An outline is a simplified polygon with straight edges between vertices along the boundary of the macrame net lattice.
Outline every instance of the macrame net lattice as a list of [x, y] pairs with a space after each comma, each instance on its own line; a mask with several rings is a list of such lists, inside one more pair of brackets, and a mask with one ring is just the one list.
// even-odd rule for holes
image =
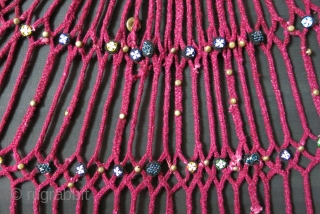
[[[315, 94], [319, 86], [312, 56], [307, 54], [309, 33], [316, 34], [313, 49], [319, 55], [320, 29], [318, 22], [310, 29], [298, 28], [302, 16], [311, 15], [318, 21], [320, 10], [319, 4], [304, 0], [302, 9], [292, 0], [285, 0], [289, 13], [287, 19], [278, 13], [274, 1], [252, 1], [256, 20], [250, 24], [246, 2], [239, 0], [178, 0], [156, 1], [128, 0], [122, 2], [123, 8], [117, 10], [117, 1], [71, 0], [61, 22], [54, 27], [55, 12], [60, 9], [64, 1], [58, 0], [47, 3], [47, 9], [40, 17], [33, 14], [46, 2], [39, 0], [30, 1], [27, 8], [22, 11], [23, 0], [2, 0], [0, 4], [0, 57], [1, 63], [0, 82], [2, 99], [0, 128], [1, 140], [0, 155], [4, 160], [0, 168], [0, 179], [8, 179], [11, 190], [19, 189], [24, 183], [31, 182], [34, 187], [33, 213], [41, 213], [40, 193], [52, 187], [54, 194], [51, 208], [53, 213], [58, 213], [60, 203], [59, 194], [69, 191], [77, 197], [75, 212], [81, 213], [84, 205], [83, 197], [88, 191], [92, 193], [93, 213], [98, 213], [104, 196], [113, 192], [113, 213], [120, 213], [121, 195], [123, 191], [130, 191], [130, 213], [138, 213], [137, 203], [140, 192], [147, 191], [148, 213], [154, 213], [158, 195], [165, 193], [165, 213], [179, 212], [179, 205], [175, 204], [175, 192], [185, 191], [185, 204], [187, 213], [210, 213], [210, 190], [215, 189], [219, 213], [228, 213], [227, 199], [224, 194], [227, 185], [231, 187], [234, 213], [242, 213], [241, 186], [246, 183], [252, 213], [272, 212], [270, 181], [274, 176], [281, 176], [286, 213], [293, 213], [290, 176], [294, 169], [303, 178], [305, 213], [314, 213], [315, 200], [312, 196], [309, 176], [311, 171], [320, 161], [319, 151], [298, 151], [299, 145], [314, 144], [320, 131], [318, 126], [311, 131], [306, 111], [314, 111], [313, 120], [319, 121], [320, 109], [320, 97]], [[112, 55], [105, 51], [105, 44], [112, 39], [132, 48], [141, 48], [143, 40], [151, 40], [158, 49], [151, 59], [147, 58], [136, 64], [122, 51]], [[299, 39], [297, 46], [304, 65], [301, 71], [307, 80], [305, 85], [298, 84], [288, 48], [294, 39]], [[204, 47], [212, 44], [212, 39], [219, 36], [224, 37], [228, 42], [246, 40], [246, 46], [205, 53]], [[302, 136], [294, 140], [283, 99], [291, 99], [298, 114], [296, 120], [302, 127]], [[7, 83], [16, 61], [21, 41], [27, 42], [28, 46], [14, 83], [10, 89]], [[36, 100], [37, 106], [31, 106], [21, 102], [26, 79], [34, 72], [38, 74], [32, 90], [28, 92], [28, 100]], [[193, 61], [169, 52], [172, 47], [180, 51], [188, 45], [196, 47], [197, 55]], [[257, 153], [262, 157], [269, 156], [271, 161], [263, 161], [253, 166], [246, 165], [241, 160], [245, 154]], [[162, 164], [162, 172], [156, 177], [148, 176], [143, 168], [147, 163], [155, 160]], [[36, 69], [32, 67], [33, 58], [40, 47], [46, 47], [48, 51], [44, 65]], [[266, 36], [266, 42], [255, 47], [246, 37], [254, 30], [262, 30]], [[13, 21], [14, 16], [34, 28], [34, 34], [24, 38]], [[264, 87], [257, 54], [264, 55], [271, 88]], [[213, 158], [227, 158], [230, 165], [219, 173], [212, 164]], [[279, 75], [285, 75], [289, 82], [290, 98], [283, 98]], [[36, 163], [50, 163], [53, 169], [51, 173], [40, 175], [35, 167]], [[61, 32], [69, 33], [73, 41], [67, 47], [56, 43]], [[120, 179], [110, 173], [115, 164], [122, 164], [126, 169], [126, 174]], [[275, 127], [271, 114], [272, 110], [278, 112], [278, 126], [284, 137], [279, 141], [275, 135]], [[16, 213], [19, 207], [18, 192], [13, 192], [9, 207], [11, 213]], [[81, 178], [73, 172], [76, 163], [85, 163], [88, 172]], [[283, 149], [289, 149], [294, 157], [284, 164], [277, 155]], [[65, 140], [65, 134], [76, 124], [81, 124], [75, 139]], [[278, 70], [273, 50], [276, 46], [284, 63], [284, 69]], [[10, 122], [16, 113], [19, 105], [24, 114], [15, 128]], [[61, 149], [72, 141], [76, 143], [67, 157], [61, 158]], [[191, 160], [198, 163], [198, 171], [192, 175], [184, 167]], [[24, 153], [25, 141], [31, 135], [37, 135], [31, 150]], [[116, 124], [110, 132], [110, 117], [122, 113], [126, 115], [125, 119], [117, 119]], [[40, 112], [43, 119], [40, 130], [31, 129]], [[184, 101], [186, 94], [191, 94], [191, 111], [187, 113]], [[195, 211], [193, 192], [200, 189], [199, 207]], [[191, 118], [193, 133], [185, 132], [186, 118]], [[148, 125], [144, 136], [138, 130], [141, 119]], [[131, 33], [126, 26], [126, 20], [133, 16], [135, 20]], [[102, 116], [97, 119], [96, 106], [103, 102]], [[312, 105], [304, 105], [302, 96], [310, 96]], [[9, 131], [14, 131], [14, 137], [7, 141], [3, 140]], [[262, 126], [265, 131], [264, 144], [258, 133]], [[263, 182], [263, 197], [258, 196], [258, 185]], [[48, 39], [39, 36], [44, 29], [51, 34]], [[299, 164], [301, 158], [308, 159], [308, 164], [305, 168]], [[258, 123], [255, 111], [259, 107], [262, 123]], [[120, 21], [119, 26], [113, 25], [115, 12]], [[84, 46], [79, 48], [74, 45], [75, 40], [81, 40]], [[192, 153], [186, 155], [185, 146], [192, 145]], [[56, 74], [59, 63], [63, 64], [63, 72]], [[289, 25], [295, 25], [297, 29], [291, 32], [287, 31]], [[119, 108], [114, 109], [116, 98], [121, 100]], [[92, 89], [91, 94], [85, 93], [90, 81]], [[135, 173], [134, 166], [141, 166], [141, 173]], [[182, 80], [182, 86], [175, 86], [174, 80]], [[97, 132], [90, 133], [94, 124], [99, 127]], [[169, 169], [174, 164], [179, 168], [174, 173]], [[75, 120], [79, 111], [83, 112], [83, 118]], [[97, 69], [92, 69], [92, 60], [97, 62]], [[52, 91], [52, 78], [58, 80]], [[180, 110], [181, 116], [174, 116], [174, 110]], [[25, 169], [18, 170], [18, 164], [25, 164]], [[72, 90], [68, 84], [71, 78], [74, 82]], [[87, 149], [92, 149], [89, 159], [83, 155], [89, 153]], [[228, 69], [233, 69], [233, 75], [226, 75]], [[101, 173], [96, 170], [102, 166], [106, 171]], [[275, 98], [270, 106], [269, 94]], [[230, 98], [236, 98], [236, 103], [230, 104]], [[94, 135], [94, 140], [88, 141], [88, 135]], [[92, 13], [92, 4], [96, 4], [96, 11]], [[205, 160], [211, 161], [207, 167], [203, 164]], [[70, 182], [75, 183], [75, 187], [68, 188]], [[52, 126], [58, 127], [56, 132], [51, 131]], [[79, 68], [77, 73], [72, 72], [75, 66]], [[63, 98], [66, 93], [70, 94], [69, 99]], [[104, 78], [110, 79], [106, 87]], [[107, 95], [102, 99], [103, 89]], [[138, 149], [144, 153], [136, 155]], [[40, 111], [46, 106], [48, 111]], [[186, 135], [194, 138], [186, 140]], [[86, 26], [88, 19], [93, 21]], [[105, 155], [106, 148], [111, 152]], [[66, 110], [61, 107], [68, 104]], [[207, 127], [202, 124], [205, 119]], [[145, 16], [141, 17], [142, 10]]]

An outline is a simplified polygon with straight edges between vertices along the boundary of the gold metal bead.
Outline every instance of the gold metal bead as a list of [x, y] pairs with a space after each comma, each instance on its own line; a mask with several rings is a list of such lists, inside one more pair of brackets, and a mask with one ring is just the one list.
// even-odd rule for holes
[[127, 53], [129, 51], [129, 47], [125, 45], [122, 49], [123, 52]]
[[313, 91], [313, 95], [316, 96], [318, 96], [320, 93], [320, 91], [318, 89], [314, 89]]
[[20, 19], [19, 18], [15, 18], [14, 17], [13, 22], [15, 25], [19, 25], [20, 23]]
[[18, 164], [17, 168], [20, 170], [24, 169], [25, 165], [21, 163], [19, 164]]
[[3, 159], [0, 155], [0, 164], [4, 163], [3, 162]]
[[119, 116], [119, 118], [123, 120], [124, 119], [126, 118], [126, 115], [123, 113], [122, 112]]
[[234, 104], [233, 105], [237, 103], [237, 102], [236, 98], [231, 98], [230, 100], [230, 104]]
[[74, 183], [70, 182], [69, 182], [67, 186], [69, 187], [67, 188], [74, 188]]
[[104, 167], [100, 166], [99, 168], [98, 166], [98, 171], [99, 173], [103, 173], [105, 171]]
[[311, 55], [312, 53], [312, 51], [309, 47], [306, 51], [307, 56], [308, 55]]
[[205, 46], [204, 49], [205, 52], [210, 53], [212, 50], [211, 46]]
[[172, 54], [176, 54], [177, 53], [177, 49], [175, 48], [171, 48], [170, 53]]
[[296, 28], [292, 25], [291, 25], [287, 27], [287, 29], [289, 32], [293, 32], [295, 29]]
[[[132, 17], [128, 19], [126, 23], [126, 26], [129, 31], [133, 31], [132, 30], [134, 26], [135, 19], [136, 18]], [[139, 25], [137, 29], [138, 30], [142, 27]]]
[[134, 170], [136, 173], [140, 173], [141, 171], [141, 167], [140, 166], [136, 166], [135, 165]]
[[226, 74], [229, 76], [233, 75], [233, 70], [232, 69], [228, 69], [227, 71], [226, 69]]
[[240, 169], [236, 166], [231, 169], [234, 171], [238, 171]]
[[205, 166], [207, 166], [211, 163], [210, 162], [209, 160], [204, 160], [204, 162], [203, 162]]
[[173, 172], [177, 170], [177, 166], [175, 165], [171, 165], [170, 170]]
[[229, 48], [232, 49], [234, 49], [236, 45], [236, 43], [234, 42], [230, 42], [229, 44]]
[[176, 109], [174, 113], [175, 115], [176, 116], [180, 116], [181, 115], [181, 111], [177, 110]]
[[37, 104], [36, 100], [31, 100], [30, 102], [30, 106], [35, 107]]
[[264, 161], [269, 161], [270, 160], [269, 156], [263, 156], [262, 159]]
[[301, 145], [301, 146], [298, 147], [298, 151], [303, 152], [305, 149], [305, 147]]
[[243, 40], [240, 40], [238, 43], [238, 44], [240, 47], [244, 47], [246, 44], [247, 43]]
[[181, 80], [175, 80], [175, 86], [181, 86], [182, 82]]
[[70, 115], [68, 114], [70, 113], [66, 110], [64, 114], [66, 116]]
[[49, 32], [47, 31], [43, 31], [42, 33], [42, 37], [47, 38], [49, 37]]
[[80, 41], [76, 41], [75, 45], [77, 46], [75, 47], [81, 48], [82, 46], [82, 42]]

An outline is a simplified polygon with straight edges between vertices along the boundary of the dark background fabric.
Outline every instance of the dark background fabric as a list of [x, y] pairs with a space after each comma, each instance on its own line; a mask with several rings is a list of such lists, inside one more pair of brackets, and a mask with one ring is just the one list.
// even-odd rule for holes
[[[35, 50], [16, 105], [4, 132], [0, 134], [0, 144], [2, 149], [10, 144], [33, 96], [49, 51], [49, 47], [43, 46]], [[59, 158], [61, 162], [70, 156], [77, 146], [77, 141], [87, 106], [97, 74], [97, 59], [93, 58], [89, 66], [81, 99], [76, 109], [76, 113], [72, 118], [72, 124], [66, 131], [59, 150]], [[299, 37], [292, 37], [288, 50], [310, 128], [314, 134], [320, 134], [320, 119], [316, 112], [312, 99], [301, 54]], [[40, 104], [20, 147], [21, 154], [26, 155], [35, 145], [65, 65], [67, 52], [65, 51], [55, 63], [55, 71], [45, 98]], [[302, 129], [286, 72], [283, 60], [277, 47], [273, 45], [272, 52], [275, 57], [276, 69], [285, 106], [287, 119], [293, 139], [298, 140], [302, 137]], [[44, 153], [49, 154], [52, 142], [60, 127], [66, 110], [71, 99], [82, 64], [81, 58], [77, 57], [73, 63], [67, 83], [45, 141]], [[271, 117], [271, 121], [277, 142], [281, 144], [283, 139], [277, 106], [271, 86], [268, 65], [265, 55], [257, 47], [257, 60], [268, 109]], [[99, 93], [86, 139], [84, 156], [88, 159], [92, 156], [94, 149], [103, 107], [109, 89], [112, 66], [110, 62], [103, 78], [103, 83]], [[184, 137], [183, 152], [188, 157], [192, 156], [194, 146], [192, 102], [191, 93], [191, 77], [187, 68], [183, 85], [184, 93], [183, 103], [184, 107], [183, 124]], [[137, 159], [141, 158], [145, 151], [148, 122], [147, 114], [153, 74], [146, 81], [146, 91], [143, 96], [134, 144], [134, 153]], [[100, 158], [105, 161], [111, 152], [115, 128], [118, 118], [124, 81], [124, 70], [122, 66], [119, 79], [106, 130], [103, 149]], [[19, 50], [15, 57], [15, 63], [4, 85], [0, 90], [0, 116], [4, 113], [28, 46], [28, 39], [24, 38], [19, 40]], [[246, 67], [248, 85], [260, 140], [266, 149], [268, 143], [251, 74], [250, 64], [246, 53], [244, 62]], [[306, 213], [304, 198], [304, 191], [302, 177], [299, 172], [292, 169], [290, 179], [292, 193], [291, 197], [295, 213]], [[271, 190], [272, 209], [273, 213], [285, 213], [285, 205], [282, 178], [277, 174], [270, 182]], [[164, 83], [164, 77], [162, 74], [157, 107], [159, 113], [156, 117], [156, 138], [154, 144], [154, 160], [158, 158], [162, 150], [162, 118]], [[207, 152], [209, 148], [209, 132], [204, 89], [203, 84], [199, 84], [199, 95], [203, 149]], [[21, 185], [21, 198], [18, 203], [19, 213], [33, 213], [32, 207], [34, 186], [30, 181]], [[319, 180], [320, 166], [315, 166], [310, 175], [315, 213], [320, 213], [320, 184]], [[9, 213], [10, 195], [10, 181], [5, 177], [0, 177], [0, 213]], [[313, 50], [312, 59], [320, 83], [320, 52], [315, 32], [311, 29], [308, 35], [308, 46]], [[76, 199], [67, 191], [59, 206], [61, 213], [75, 213]], [[186, 213], [185, 190], [179, 189], [174, 195], [175, 213]], [[145, 190], [140, 193], [137, 203], [137, 214], [148, 213], [149, 191]], [[121, 12], [125, 1], [118, 1], [114, 16], [109, 28], [111, 35], [116, 33], [120, 22]], [[49, 187], [43, 193], [46, 200], [42, 200], [41, 207], [41, 213], [51, 213], [51, 207], [53, 199], [53, 188]], [[247, 183], [243, 183], [240, 190], [241, 194], [242, 213], [249, 213], [251, 204], [249, 199]], [[209, 213], [219, 213], [216, 191], [213, 185], [208, 196], [208, 207]], [[233, 191], [231, 185], [227, 182], [224, 193], [227, 212], [233, 214]], [[55, 14], [55, 18], [51, 20], [52, 27], [57, 27], [63, 18], [71, 0], [66, 0]], [[102, 198], [101, 213], [112, 213], [113, 205], [113, 193], [109, 192]], [[130, 191], [126, 188], [121, 194], [121, 208], [120, 213], [128, 213], [130, 205]], [[230, 136], [229, 142], [233, 148], [237, 148], [237, 140], [231, 115], [226, 114]], [[162, 190], [156, 201], [155, 213], [165, 213], [166, 199], [166, 193]], [[83, 213], [92, 213], [93, 207], [92, 193], [88, 192], [84, 199]], [[286, 2], [273, 0], [278, 12], [285, 18], [289, 17]], [[140, 14], [142, 28], [139, 32], [139, 39], [142, 38], [147, 12], [148, 1], [143, 1], [143, 9]], [[256, 21], [255, 12], [252, 1], [245, 1], [247, 8], [247, 12], [252, 27]], [[193, 194], [194, 213], [201, 213], [199, 199], [202, 195], [197, 187]], [[42, 16], [49, 6], [51, 1], [42, 1], [36, 11], [35, 17]], [[93, 1], [91, 12], [83, 28], [88, 29], [97, 9], [98, 1]], [[306, 144], [306, 149], [314, 155], [317, 148], [314, 141], [310, 140]], [[0, 47], [2, 48], [13, 32], [13, 28], [0, 38]], [[240, 95], [240, 105], [242, 116], [247, 118], [241, 98], [240, 82], [236, 81], [237, 88]], [[263, 184], [259, 182], [258, 194], [262, 207], [264, 195]], [[174, 135], [170, 134], [170, 149], [173, 155], [175, 146]], [[126, 127], [123, 148], [125, 148], [128, 137], [130, 125]], [[306, 167], [310, 161], [302, 156], [299, 165]], [[23, 1], [22, 10], [26, 10], [33, 1], [30, 0]], [[270, 25], [269, 15], [263, 1], [260, 1], [266, 13], [266, 19]], [[276, 35], [282, 38], [283, 29], [279, 28]], [[43, 29], [39, 28], [35, 33], [39, 38]], [[62, 176], [56, 183], [60, 184], [66, 183]], [[105, 184], [100, 180], [95, 186], [100, 188]], [[246, 121], [244, 125], [246, 133], [249, 133], [249, 127]], [[297, 29], [302, 29], [297, 18], [295, 25]], [[17, 178], [23, 176], [19, 171], [13, 175]], [[171, 186], [178, 181], [173, 177], [170, 181]], [[203, 83], [204, 76], [200, 73], [199, 83]], [[25, 167], [32, 170], [36, 162]], [[76, 186], [80, 188], [84, 184], [82, 179]], [[302, 1], [296, 0], [297, 4], [303, 9]], [[38, 181], [42, 181], [45, 177], [39, 174]], [[174, 133], [174, 125], [170, 125], [170, 132]], [[177, 169], [184, 171], [184, 167], [182, 163]], [[134, 182], [139, 183], [142, 179], [138, 176]], [[228, 97], [223, 95], [224, 102], [228, 103]], [[236, 77], [237, 71], [235, 63], [233, 63]], [[1, 61], [0, 66], [1, 70], [5, 62]], [[320, 1], [313, 0], [314, 3], [320, 5]], [[223, 73], [223, 59], [220, 68]], [[8, 18], [13, 18], [15, 14], [11, 14]], [[167, 12], [164, 7], [163, 16]], [[111, 169], [105, 173], [111, 174]], [[270, 170], [265, 166], [264, 171]], [[162, 2], [166, 7], [166, 0]], [[138, 85], [135, 85], [135, 93]], [[132, 104], [129, 111], [132, 112]], [[221, 147], [220, 138], [218, 143]], [[11, 164], [15, 163], [12, 158]]]

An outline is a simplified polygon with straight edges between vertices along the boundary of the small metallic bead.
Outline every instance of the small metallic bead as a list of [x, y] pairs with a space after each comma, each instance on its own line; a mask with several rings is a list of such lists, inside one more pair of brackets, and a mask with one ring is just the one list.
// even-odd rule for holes
[[234, 49], [236, 45], [236, 43], [234, 42], [230, 42], [229, 44], [229, 48], [232, 49]]
[[17, 168], [20, 170], [24, 169], [25, 165], [21, 163], [19, 164], [18, 164]]
[[174, 113], [175, 115], [176, 116], [180, 116], [181, 115], [181, 111], [177, 110], [176, 109]]
[[240, 169], [236, 166], [231, 169], [234, 171], [238, 171]]
[[299, 146], [298, 149], [298, 151], [303, 152], [305, 150], [304, 146]]
[[49, 32], [47, 31], [43, 31], [42, 33], [42, 37], [47, 38], [49, 37]]
[[318, 89], [314, 89], [313, 91], [313, 95], [316, 96], [318, 96], [320, 93], [320, 91]]
[[296, 28], [292, 25], [291, 25], [287, 27], [287, 29], [289, 32], [293, 32], [295, 29]]
[[174, 172], [177, 170], [177, 166], [175, 165], [171, 165], [170, 169], [173, 173]]
[[244, 47], [246, 44], [247, 43], [243, 40], [240, 40], [238, 43], [238, 44], [240, 47]]
[[175, 80], [175, 86], [181, 86], [182, 82], [181, 80]]
[[237, 102], [236, 98], [231, 98], [230, 100], [230, 104], [234, 104], [233, 105], [237, 103]]
[[308, 48], [306, 51], [307, 56], [308, 55], [311, 55], [312, 54], [312, 50]]
[[20, 23], [20, 19], [19, 18], [15, 18], [14, 17], [13, 22], [15, 25], [19, 25]]
[[77, 46], [75, 47], [81, 48], [82, 46], [82, 42], [80, 41], [76, 41], [75, 45]]
[[233, 70], [232, 69], [228, 69], [227, 71], [226, 69], [226, 74], [229, 76], [233, 75]]
[[69, 187], [67, 188], [74, 188], [74, 183], [70, 182], [69, 182], [67, 186]]
[[171, 48], [170, 53], [172, 54], [176, 54], [177, 53], [177, 49], [175, 48]]
[[129, 47], [125, 45], [122, 49], [123, 52], [127, 53], [129, 51]]
[[70, 113], [66, 110], [64, 114], [66, 116], [70, 115], [68, 114]]
[[103, 173], [105, 171], [104, 167], [99, 167], [98, 170], [99, 173]]
[[264, 161], [269, 161], [270, 160], [269, 156], [263, 156], [262, 159]]
[[36, 100], [31, 100], [30, 102], [30, 106], [35, 107], [37, 104]]
[[126, 118], [126, 115], [123, 113], [122, 112], [119, 116], [119, 118], [123, 120], [124, 119]]
[[134, 170], [136, 173], [140, 173], [141, 171], [141, 167], [140, 166], [136, 166], [135, 165]]
[[0, 155], [0, 164], [4, 163], [3, 162], [3, 159]]
[[212, 50], [211, 46], [205, 46], [204, 49], [205, 52], [210, 53]]
[[203, 162], [205, 166], [207, 166], [211, 163], [210, 162], [209, 160], [204, 160], [204, 162]]

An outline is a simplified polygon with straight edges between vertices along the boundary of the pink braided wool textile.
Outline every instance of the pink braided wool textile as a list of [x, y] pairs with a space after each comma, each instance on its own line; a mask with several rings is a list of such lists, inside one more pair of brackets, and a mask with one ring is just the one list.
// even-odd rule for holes
[[[52, 0], [43, 16], [34, 16], [34, 12], [44, 0], [34, 0], [26, 10], [22, 10], [23, 0], [1, 0], [0, 5], [0, 58], [2, 65], [0, 75], [1, 96], [11, 74], [20, 40], [28, 41], [28, 47], [8, 99], [1, 103], [0, 135], [5, 135], [8, 129], [16, 131], [10, 142], [0, 142], [0, 179], [9, 179], [11, 191], [30, 181], [34, 187], [33, 213], [42, 213], [40, 195], [50, 186], [54, 191], [51, 209], [53, 213], [59, 213], [59, 194], [68, 190], [77, 198], [75, 211], [82, 214], [83, 196], [89, 190], [93, 196], [93, 213], [105, 212], [100, 208], [102, 198], [111, 191], [114, 197], [112, 213], [121, 213], [121, 193], [127, 189], [131, 194], [129, 213], [138, 213], [137, 204], [139, 194], [146, 189], [148, 193], [148, 213], [154, 213], [157, 196], [164, 190], [166, 194], [165, 213], [179, 213], [179, 205], [174, 204], [175, 192], [184, 190], [187, 213], [196, 213], [193, 204], [193, 191], [198, 188], [201, 194], [199, 201], [201, 213], [209, 213], [209, 191], [213, 186], [217, 195], [217, 205], [220, 213], [228, 213], [224, 192], [227, 183], [233, 188], [233, 213], [242, 213], [240, 186], [245, 182], [248, 187], [251, 213], [272, 213], [270, 180], [278, 174], [282, 179], [286, 214], [293, 213], [291, 194], [290, 174], [292, 170], [298, 171], [303, 178], [305, 213], [315, 213], [314, 204], [319, 202], [312, 197], [309, 177], [312, 169], [320, 164], [320, 149], [312, 153], [305, 148], [307, 142], [317, 144], [320, 127], [313, 133], [308, 124], [306, 113], [310, 107], [316, 110], [315, 120], [320, 121], [319, 71], [315, 70], [307, 39], [308, 32], [314, 31], [318, 46], [312, 49], [319, 54], [320, 34], [320, 25], [316, 22], [310, 27], [298, 29], [293, 26], [301, 25], [300, 20], [307, 16], [313, 17], [315, 21], [319, 20], [320, 6], [309, 0], [303, 0], [304, 10], [300, 9], [293, 0], [285, 0], [290, 18], [284, 19], [277, 11], [273, 0], [252, 0], [257, 20], [253, 26], [249, 21], [244, 0], [167, 0], [165, 4], [159, 0], [124, 0], [120, 16], [120, 23], [113, 36], [109, 29], [118, 2], [114, 0], [100, 0], [88, 29], [83, 30], [94, 0], [71, 0], [61, 23], [55, 27], [51, 23], [55, 12], [64, 1]], [[30, 106], [26, 107], [17, 127], [9, 126], [19, 100], [25, 79], [32, 71], [30, 66], [34, 52], [44, 45], [49, 51], [39, 79], [30, 95]], [[66, 52], [64, 67], [51, 100], [45, 102], [51, 105], [43, 116], [44, 120], [33, 148], [25, 154], [19, 150], [24, 141], [34, 119], [46, 99], [59, 56]], [[283, 142], [277, 142], [270, 116], [270, 109], [262, 83], [257, 57], [258, 49], [266, 58], [272, 87], [267, 90], [273, 94], [279, 116], [279, 125], [283, 134]], [[312, 97], [313, 106], [304, 106], [288, 50], [288, 46], [293, 37], [299, 39], [302, 59], [308, 84], [304, 86], [308, 91], [307, 95]], [[285, 73], [290, 82], [291, 98], [295, 104], [303, 131], [300, 139], [293, 139], [289, 125], [279, 81], [279, 73]], [[59, 150], [69, 142], [63, 140], [65, 132], [79, 122], [80, 129], [71, 155], [63, 159], [59, 158]], [[134, 149], [142, 144], [137, 144], [137, 130], [142, 116], [148, 125], [142, 157], [136, 158]], [[112, 111], [120, 115], [112, 133], [112, 141], [105, 142], [105, 137], [111, 110], [118, 95], [121, 100], [120, 108]], [[144, 57], [136, 63], [129, 50], [136, 49], [143, 50], [143, 42], [149, 40], [157, 49], [151, 57]], [[97, 102], [103, 102], [102, 117], [95, 120], [99, 125], [94, 141], [86, 142]], [[70, 99], [65, 114], [57, 114], [69, 78], [75, 78], [76, 83]], [[184, 141], [184, 118], [192, 118], [194, 140]], [[273, 45], [279, 49], [285, 65], [285, 70], [277, 70], [272, 50]], [[87, 85], [86, 78], [91, 72], [94, 83], [89, 99], [83, 102], [84, 89]], [[261, 111], [263, 124], [258, 124], [253, 108], [252, 90], [258, 99], [258, 107]], [[58, 130], [51, 139], [49, 152], [44, 153], [45, 142], [52, 124], [59, 126]], [[103, 85], [103, 78], [109, 72], [110, 81], [106, 98], [100, 100], [99, 94]], [[192, 94], [192, 113], [185, 114], [184, 98], [186, 90]], [[237, 141], [235, 149], [230, 142], [230, 126], [227, 120], [227, 113], [231, 118]], [[147, 83], [152, 83], [147, 109], [141, 110]], [[106, 50], [106, 45], [110, 40], [118, 42], [120, 48], [114, 54]], [[81, 68], [75, 77], [70, 74], [76, 58], [81, 58]], [[10, 213], [17, 213], [19, 200], [12, 196], [9, 207]], [[213, 45], [214, 38], [223, 38], [228, 43], [221, 50]], [[257, 130], [262, 125], [266, 133], [267, 146], [263, 146]], [[248, 35], [259, 31], [263, 32], [264, 42], [256, 42]], [[84, 120], [73, 120], [80, 105], [84, 106]], [[204, 133], [202, 107], [207, 114], [209, 133]], [[74, 163], [83, 164], [85, 173], [72, 173]], [[160, 164], [160, 174], [148, 171], [149, 163]], [[58, 40], [62, 33], [70, 36], [71, 43], [63, 45]], [[201, 105], [199, 84], [205, 88], [205, 105]], [[186, 143], [194, 146], [192, 155], [186, 155], [183, 149]], [[31, 27], [32, 35], [22, 36], [23, 24]], [[187, 57], [186, 47], [193, 47], [196, 52], [195, 57]], [[310, 161], [307, 167], [299, 166], [299, 160], [302, 156]], [[94, 149], [90, 158], [85, 158], [87, 143]], [[126, 170], [121, 177], [113, 170], [116, 165]], [[91, 69], [90, 63], [95, 58], [99, 64], [96, 72]], [[140, 12], [145, 1], [147, 18], [141, 19]], [[263, 183], [263, 198], [258, 196], [258, 181]], [[271, 25], [267, 24], [262, 3], [270, 15]], [[204, 149], [203, 134], [209, 135], [208, 149]], [[110, 148], [110, 153], [105, 159], [100, 156], [106, 147]], [[124, 79], [123, 87], [119, 92], [117, 85], [122, 74]], [[134, 17], [131, 30], [127, 29], [127, 19]], [[228, 166], [219, 168], [218, 160], [225, 160]], [[251, 66], [249, 70], [244, 66], [246, 54]], [[157, 126], [157, 118], [160, 111], [162, 127]], [[154, 142], [160, 136], [162, 144], [155, 147]], [[51, 169], [42, 174], [41, 164]], [[178, 181], [173, 186], [169, 181], [173, 176]], [[141, 181], [137, 186], [133, 181], [141, 175]], [[247, 74], [254, 80], [249, 87]], [[276, 33], [280, 29], [284, 38], [279, 38]], [[101, 178], [103, 186], [98, 188], [96, 184]], [[13, 32], [6, 40], [4, 35], [9, 31]], [[196, 169], [191, 168], [191, 161], [196, 163]], [[64, 118], [58, 125], [56, 117]], [[186, 76], [190, 76], [190, 83], [186, 84]], [[16, 172], [21, 172], [21, 176], [15, 176]], [[59, 178], [64, 178], [64, 182], [58, 182]], [[162, 152], [155, 156], [155, 150]], [[158, 90], [162, 84], [164, 91]], [[270, 171], [263, 171], [266, 166]], [[249, 133], [244, 130], [247, 125]], [[159, 102], [159, 95], [163, 101]]]

